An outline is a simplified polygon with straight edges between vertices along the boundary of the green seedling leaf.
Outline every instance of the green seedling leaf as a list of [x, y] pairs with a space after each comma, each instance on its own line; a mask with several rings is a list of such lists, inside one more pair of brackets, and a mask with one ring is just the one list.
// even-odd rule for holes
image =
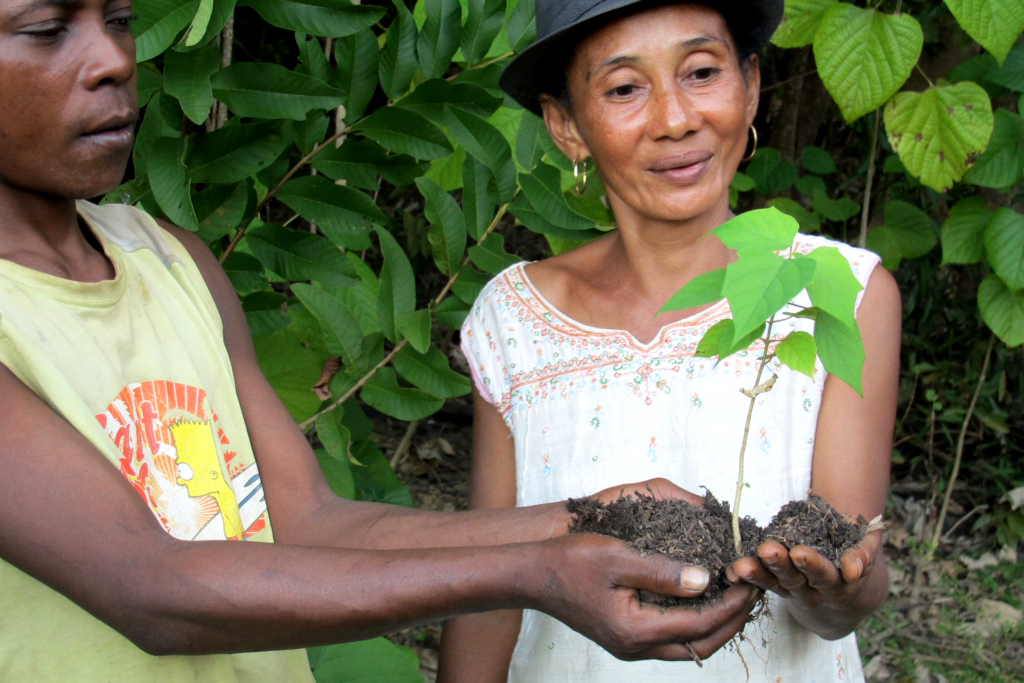
[[289, 315], [283, 310], [286, 300], [284, 296], [276, 292], [263, 291], [250, 294], [242, 299], [241, 304], [253, 338], [271, 334], [288, 326], [290, 319]]
[[499, 201], [503, 203], [510, 202], [515, 194], [516, 184], [516, 171], [509, 142], [493, 125], [473, 114], [457, 107], [445, 106], [447, 130], [458, 144], [465, 148], [468, 154], [474, 157], [486, 165], [494, 175]]
[[462, 13], [459, 0], [424, 0], [425, 20], [417, 40], [416, 47], [420, 67], [427, 78], [440, 78], [447, 71], [456, 52], [459, 48], [460, 36], [462, 29]]
[[788, 0], [785, 4], [783, 20], [771, 39], [774, 44], [783, 48], [793, 48], [802, 47], [811, 43], [814, 39], [815, 34], [826, 12], [832, 7], [837, 4], [837, 0]]
[[178, 99], [185, 114], [196, 125], [204, 123], [210, 113], [214, 100], [210, 82], [210, 77], [221, 68], [221, 56], [219, 48], [214, 42], [202, 48], [188, 52], [169, 51], [164, 54], [164, 91]]
[[740, 254], [740, 259], [727, 266], [722, 291], [732, 310], [735, 327], [732, 343], [737, 342], [754, 328], [762, 329], [765, 321], [777, 313], [812, 282], [816, 265], [812, 259], [786, 259], [775, 254], [752, 251]]
[[379, 368], [365, 385], [360, 396], [367, 404], [385, 414], [398, 419], [408, 421], [422, 419], [435, 413], [443, 406], [444, 401], [420, 389], [399, 387], [395, 373], [391, 367]]
[[986, 201], [981, 196], [975, 195], [962, 200], [951, 209], [948, 217], [941, 230], [942, 264], [971, 264], [980, 262], [984, 258], [985, 248], [985, 231], [993, 215], [988, 209]]
[[415, 182], [426, 201], [424, 213], [431, 226], [427, 236], [432, 246], [435, 264], [445, 274], [450, 276], [459, 270], [466, 245], [467, 233], [463, 212], [454, 198], [430, 180], [420, 178]]
[[345, 96], [344, 104], [345, 108], [344, 123], [349, 124], [361, 119], [376, 89], [379, 78], [379, 62], [380, 54], [378, 42], [372, 29], [366, 28], [336, 42], [334, 52], [337, 65], [337, 80]]
[[752, 330], [733, 343], [731, 340], [735, 332], [735, 327], [732, 319], [725, 319], [711, 327], [699, 343], [694, 357], [718, 357], [716, 364], [738, 351], [748, 348], [765, 333], [765, 326], [761, 325]]
[[711, 232], [718, 237], [729, 249], [742, 250], [749, 249], [767, 251], [780, 251], [790, 249], [799, 227], [793, 218], [776, 209], [770, 208], [745, 212], [728, 221]]
[[139, 63], [149, 60], [165, 52], [172, 44], [177, 36], [196, 16], [199, 6], [199, 0], [191, 0], [184, 2], [177, 0], [151, 0], [139, 4], [135, 8], [138, 18], [131, 27], [136, 39], [136, 58]]
[[492, 233], [481, 243], [469, 248], [468, 253], [473, 263], [482, 270], [489, 273], [496, 274], [522, 260], [517, 257], [506, 252], [504, 248], [504, 237], [497, 233]]
[[397, 100], [407, 92], [418, 67], [416, 56], [417, 29], [414, 18], [403, 2], [395, 3], [397, 15], [388, 28], [384, 45], [380, 52], [379, 73], [381, 86], [390, 100]]
[[778, 194], [792, 186], [797, 179], [798, 174], [797, 167], [789, 161], [783, 160], [779, 151], [773, 148], [760, 148], [746, 167], [746, 174], [754, 181], [757, 194], [762, 195]]
[[257, 124], [243, 124], [226, 126], [198, 138], [188, 157], [188, 175], [192, 182], [232, 183], [242, 181], [269, 167], [286, 149], [287, 144], [277, 121]]
[[248, 231], [246, 241], [252, 253], [273, 273], [290, 281], [316, 280], [326, 285], [344, 287], [355, 284], [353, 268], [341, 251], [324, 238], [305, 231], [294, 231], [275, 224], [267, 224]]
[[398, 332], [409, 341], [410, 346], [418, 352], [425, 352], [430, 346], [431, 316], [428, 310], [422, 309], [414, 311], [403, 313], [398, 316]]
[[561, 190], [561, 172], [546, 164], [539, 164], [532, 174], [519, 174], [519, 181], [523, 192], [530, 203], [546, 220], [559, 227], [569, 230], [588, 230], [595, 227], [595, 223], [574, 211], [569, 207]]
[[452, 398], [470, 393], [471, 383], [468, 378], [451, 370], [449, 360], [441, 350], [436, 347], [428, 345], [425, 352], [419, 352], [409, 347], [402, 349], [394, 360], [394, 367], [399, 374], [415, 386], [441, 398]]
[[467, 156], [462, 169], [462, 180], [463, 184], [462, 205], [467, 231], [473, 239], [479, 241], [483, 236], [494, 217], [497, 203], [497, 192], [491, 171], [480, 161], [471, 156]]
[[325, 37], [341, 38], [371, 26], [379, 21], [386, 14], [383, 8], [370, 5], [354, 5], [345, 0], [244, 0], [241, 4], [248, 5], [257, 11], [266, 21], [275, 26], [296, 32]]
[[900, 92], [885, 108], [884, 119], [889, 141], [908, 171], [925, 185], [941, 192], [945, 192], [964, 177], [972, 159], [979, 157], [985, 150], [994, 127], [994, 119], [988, 94], [979, 86], [971, 82], [964, 82], [954, 85], [931, 87], [923, 93]]
[[801, 157], [801, 162], [805, 169], [812, 173], [820, 175], [825, 175], [837, 172], [835, 163], [831, 156], [826, 150], [817, 147], [809, 146], [803, 150]]
[[422, 116], [414, 112], [394, 107], [382, 107], [353, 129], [394, 152], [401, 154], [407, 154], [417, 159], [429, 160], [449, 156], [453, 149], [444, 133]]
[[980, 285], [978, 291], [978, 302], [983, 320], [999, 339], [1012, 348], [1024, 344], [1024, 291], [1013, 291], [995, 274], [990, 274]]
[[1005, 109], [997, 109], [994, 115], [994, 128], [986, 150], [966, 174], [964, 181], [975, 185], [998, 189], [1011, 186], [1024, 179], [1024, 118]]
[[971, 37], [996, 57], [1000, 64], [1004, 62], [1010, 50], [1024, 29], [1024, 6], [1018, 0], [945, 0], [945, 3], [960, 25]]
[[801, 331], [789, 333], [776, 347], [775, 352], [780, 362], [795, 371], [803, 374], [814, 380], [814, 372], [817, 355], [817, 347], [811, 334]]
[[419, 85], [409, 94], [396, 102], [396, 106], [415, 111], [439, 126], [446, 126], [445, 105], [456, 106], [481, 118], [489, 117], [500, 107], [502, 100], [493, 96], [484, 89], [474, 84], [462, 83], [454, 83], [440, 78], [427, 81]]
[[806, 210], [800, 202], [787, 198], [776, 198], [768, 201], [770, 207], [774, 208], [791, 217], [797, 221], [799, 227], [799, 231], [803, 233], [816, 233], [820, 232], [821, 224], [821, 215], [817, 213]]
[[722, 290], [727, 270], [723, 268], [703, 274], [694, 278], [668, 300], [664, 306], [659, 310], [659, 314], [666, 312], [684, 310], [704, 305], [723, 299]]
[[362, 349], [363, 335], [356, 319], [345, 304], [330, 293], [303, 283], [296, 283], [291, 286], [293, 292], [307, 309], [316, 317], [322, 327], [327, 350], [331, 355], [341, 357], [346, 367], [359, 372], [370, 370]]
[[318, 224], [331, 241], [344, 246], [350, 246], [354, 239], [369, 232], [374, 224], [383, 225], [387, 219], [370, 197], [356, 189], [339, 185], [322, 176], [304, 176], [290, 181], [282, 187], [277, 196], [287, 206], [308, 220]]
[[826, 371], [842, 380], [863, 397], [862, 380], [862, 372], [865, 354], [858, 326], [850, 328], [842, 321], [824, 311], [820, 311], [815, 322], [814, 337], [818, 354]]
[[856, 326], [855, 315], [856, 300], [863, 287], [854, 275], [848, 260], [834, 247], [818, 247], [806, 256], [817, 264], [813, 280], [807, 287], [808, 294], [815, 308], [825, 311], [851, 329]]
[[182, 228], [194, 232], [198, 229], [198, 223], [192, 203], [190, 190], [191, 186], [185, 172], [184, 158], [186, 140], [162, 137], [154, 141], [151, 147], [147, 166], [150, 182], [156, 202], [171, 221]]
[[985, 231], [985, 246], [987, 258], [995, 272], [1009, 289], [1014, 292], [1024, 289], [1024, 216], [1006, 207], [996, 210]]
[[839, 106], [847, 122], [851, 122], [885, 104], [905, 83], [920, 56], [923, 45], [923, 34], [920, 24], [910, 14], [886, 15], [874, 9], [862, 9], [846, 3], [839, 3], [827, 10], [814, 37], [814, 53], [819, 73], [827, 89]]
[[335, 109], [345, 101], [342, 92], [313, 77], [295, 72], [277, 64], [267, 63], [239, 62], [220, 70], [210, 79], [214, 96], [238, 116], [268, 119], [284, 118], [303, 122], [311, 110]]
[[894, 200], [887, 203], [885, 207], [885, 225], [892, 229], [898, 241], [901, 258], [919, 258], [930, 252], [938, 242], [934, 223], [928, 215], [918, 208], [903, 201]]
[[384, 258], [379, 280], [378, 307], [378, 321], [385, 336], [393, 343], [397, 343], [399, 339], [399, 324], [401, 315], [415, 310], [415, 280], [413, 271], [407, 256], [392, 234], [383, 228], [377, 226], [376, 230]]

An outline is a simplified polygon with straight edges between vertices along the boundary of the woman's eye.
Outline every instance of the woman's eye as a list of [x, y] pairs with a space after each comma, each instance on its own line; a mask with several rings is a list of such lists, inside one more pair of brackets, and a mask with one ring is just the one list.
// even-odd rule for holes
[[635, 85], [623, 85], [613, 88], [606, 93], [608, 96], [615, 97], [627, 97], [633, 93], [635, 89]]
[[23, 31], [22, 33], [30, 37], [46, 41], [50, 41], [59, 37], [65, 30], [65, 26], [61, 24], [49, 24], [37, 25]]
[[119, 29], [124, 30], [130, 30], [131, 24], [137, 20], [138, 16], [134, 14], [129, 15], [119, 16], [110, 19], [109, 23]]
[[715, 76], [719, 71], [718, 69], [710, 67], [699, 69], [693, 72], [693, 77], [698, 80], [707, 80]]

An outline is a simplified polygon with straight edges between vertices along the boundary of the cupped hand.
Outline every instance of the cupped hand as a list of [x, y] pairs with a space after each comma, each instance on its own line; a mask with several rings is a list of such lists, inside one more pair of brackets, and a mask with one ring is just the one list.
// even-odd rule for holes
[[855, 602], [873, 569], [880, 550], [881, 536], [880, 531], [871, 531], [860, 544], [844, 553], [840, 568], [811, 548], [801, 545], [788, 550], [778, 542], [768, 541], [757, 547], [758, 558], [740, 558], [727, 571], [727, 579], [733, 583], [747, 583], [796, 601], [806, 608], [812, 610], [822, 605], [838, 608], [843, 608]]
[[752, 585], [737, 585], [728, 589], [721, 600], [697, 610], [679, 607], [665, 609], [639, 601], [639, 589], [683, 597], [697, 597], [708, 587], [709, 575], [703, 568], [689, 567], [663, 556], [642, 556], [620, 541], [607, 537], [588, 534], [576, 534], [546, 542], [548, 581], [540, 580], [540, 608], [602, 646], [619, 659], [628, 660], [652, 659], [687, 660], [707, 658], [730, 640], [746, 623], [761, 592]]
[[696, 507], [703, 507], [703, 497], [682, 488], [665, 478], [655, 478], [640, 482], [609, 487], [590, 497], [605, 503], [611, 503], [624, 496], [635, 496], [639, 494], [646, 496], [653, 496], [656, 500], [681, 499]]

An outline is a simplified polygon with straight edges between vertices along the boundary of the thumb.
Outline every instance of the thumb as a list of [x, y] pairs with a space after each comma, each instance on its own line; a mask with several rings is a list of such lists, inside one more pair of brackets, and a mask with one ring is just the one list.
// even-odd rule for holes
[[634, 566], [631, 570], [624, 572], [620, 579], [621, 585], [662, 594], [686, 598], [692, 598], [701, 595], [709, 585], [710, 575], [707, 569], [699, 566], [687, 565], [664, 556], [655, 555], [651, 556], [635, 557]]

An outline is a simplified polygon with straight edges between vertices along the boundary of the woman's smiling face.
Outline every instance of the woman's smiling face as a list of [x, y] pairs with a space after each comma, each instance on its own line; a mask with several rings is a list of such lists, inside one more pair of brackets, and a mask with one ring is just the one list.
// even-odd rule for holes
[[546, 121], [554, 138], [571, 159], [592, 156], [606, 186], [611, 204], [620, 223], [634, 216], [640, 220], [679, 221], [728, 210], [728, 189], [748, 143], [748, 131], [758, 107], [759, 75], [755, 61], [744, 74], [723, 17], [715, 11], [701, 5], [669, 5], [622, 17], [581, 40], [567, 74], [574, 111], [568, 113], [550, 97], [544, 103]]

